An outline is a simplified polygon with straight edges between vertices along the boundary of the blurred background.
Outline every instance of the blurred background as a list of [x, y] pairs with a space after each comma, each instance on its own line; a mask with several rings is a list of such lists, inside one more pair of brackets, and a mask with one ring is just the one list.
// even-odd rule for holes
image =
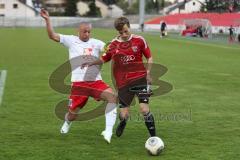
[[95, 27], [112, 28], [114, 18], [121, 16], [127, 16], [130, 20], [132, 30], [133, 29], [144, 31], [159, 31], [162, 22], [166, 22], [168, 32], [179, 33], [181, 36], [183, 31], [190, 28], [191, 29], [186, 31], [188, 36], [188, 32], [195, 32], [197, 33], [199, 27], [203, 27], [203, 32], [207, 32], [205, 37], [215, 37], [211, 34], [229, 34], [229, 28], [234, 27], [234, 37], [236, 40], [239, 33], [240, 17], [239, 10], [240, 12], [240, 0], [0, 0], [0, 27], [41, 27], [45, 25], [39, 14], [40, 8], [44, 8], [47, 9], [52, 17], [52, 22], [55, 27], [66, 27], [77, 26], [80, 21], [91, 21]]

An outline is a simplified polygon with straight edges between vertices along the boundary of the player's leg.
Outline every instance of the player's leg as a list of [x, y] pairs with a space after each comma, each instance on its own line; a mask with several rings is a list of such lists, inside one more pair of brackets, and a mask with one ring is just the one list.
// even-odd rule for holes
[[142, 79], [138, 81], [138, 85], [136, 86], [140, 86], [137, 95], [139, 100], [140, 110], [140, 111], [144, 117], [145, 123], [146, 126], [151, 136], [156, 136], [155, 125], [155, 123], [153, 115], [150, 111], [149, 106], [149, 98], [151, 94], [151, 92], [148, 88], [147, 84], [146, 79]]
[[104, 100], [108, 102], [106, 106], [105, 113], [106, 125], [105, 129], [102, 133], [102, 134], [107, 142], [110, 143], [112, 135], [112, 130], [116, 120], [116, 111], [117, 113], [116, 106], [116, 96], [111, 88], [105, 83], [101, 80], [99, 80], [92, 83], [88, 86], [91, 90], [89, 95], [93, 97], [97, 100]]
[[127, 121], [129, 117], [129, 106], [121, 106], [119, 116], [120, 121], [117, 127], [116, 131], [116, 135], [119, 137], [122, 135], [127, 123]]
[[118, 93], [118, 97], [120, 106], [118, 107], [120, 107], [120, 111], [119, 116], [120, 121], [117, 127], [116, 132], [116, 134], [119, 138], [122, 135], [127, 123], [127, 121], [129, 117], [129, 108], [133, 99], [135, 95], [136, 94], [132, 92], [128, 89], [132, 86], [128, 85], [126, 86], [125, 86], [119, 89]]
[[68, 133], [72, 123], [77, 117], [78, 115], [78, 111], [82, 108], [83, 108], [86, 103], [87, 103], [88, 97], [86, 96], [75, 96], [71, 95], [69, 99], [69, 110], [65, 115], [65, 120], [61, 128], [60, 132], [63, 134], [64, 134]]
[[145, 123], [146, 126], [148, 130], [151, 137], [156, 136], [156, 134], [155, 123], [153, 114], [151, 113], [149, 109], [149, 105], [145, 103], [141, 103], [139, 104], [140, 106], [140, 111], [144, 117]]
[[117, 102], [116, 98], [117, 98], [112, 89], [111, 88], [107, 88], [101, 93], [100, 98], [107, 101], [108, 102], [106, 106], [105, 113], [105, 130], [102, 132], [102, 136], [103, 134], [105, 140], [109, 143], [110, 143], [112, 135], [112, 131], [115, 123], [116, 122], [117, 110], [116, 105], [117, 107], [116, 100]]
[[233, 35], [231, 33], [229, 36], [229, 42], [233, 42]]
[[77, 110], [79, 109], [74, 110], [76, 111], [68, 111], [65, 115], [65, 120], [61, 128], [60, 133], [64, 134], [68, 133], [71, 126], [72, 122], [73, 121], [77, 118], [76, 117], [78, 111]]

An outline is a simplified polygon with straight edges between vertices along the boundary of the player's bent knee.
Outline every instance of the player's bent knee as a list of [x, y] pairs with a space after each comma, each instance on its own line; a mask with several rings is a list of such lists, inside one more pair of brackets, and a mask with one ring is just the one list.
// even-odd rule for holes
[[101, 98], [109, 102], [110, 103], [116, 103], [117, 101], [117, 97], [114, 92], [113, 92], [111, 88], [106, 89], [103, 93], [102, 92]]
[[140, 111], [143, 115], [149, 112], [150, 111], [148, 106], [142, 106], [144, 107], [140, 107]]
[[120, 117], [119, 115], [120, 120], [125, 120], [123, 119], [127, 120], [129, 118], [129, 114], [127, 113], [120, 113]]
[[111, 94], [107, 97], [107, 101], [110, 103], [116, 103], [117, 102], [117, 98], [113, 93]]
[[120, 115], [124, 118], [128, 118], [129, 114], [129, 107], [125, 107], [127, 108], [121, 108], [120, 111]]

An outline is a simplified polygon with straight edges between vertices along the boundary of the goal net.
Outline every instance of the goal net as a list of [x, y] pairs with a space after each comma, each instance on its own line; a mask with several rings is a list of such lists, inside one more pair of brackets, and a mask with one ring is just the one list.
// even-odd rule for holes
[[179, 28], [180, 34], [183, 36], [202, 37], [205, 38], [211, 38], [212, 36], [212, 26], [211, 22], [207, 19], [184, 19], [180, 21]]

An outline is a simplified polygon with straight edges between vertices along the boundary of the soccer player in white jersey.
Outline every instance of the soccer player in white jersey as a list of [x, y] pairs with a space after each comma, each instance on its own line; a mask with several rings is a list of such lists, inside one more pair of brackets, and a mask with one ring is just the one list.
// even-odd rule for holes
[[[45, 19], [47, 32], [50, 39], [54, 41], [59, 42], [69, 49], [69, 57], [72, 69], [72, 74], [71, 78], [72, 84], [71, 94], [69, 98], [69, 110], [65, 117], [65, 121], [60, 131], [62, 133], [68, 133], [72, 122], [77, 118], [77, 114], [79, 110], [85, 105], [87, 101], [90, 96], [98, 100], [106, 100], [108, 103], [105, 111], [106, 125], [105, 129], [102, 134], [107, 142], [110, 143], [112, 134], [112, 130], [116, 120], [116, 97], [112, 89], [105, 83], [102, 80], [100, 72], [100, 68], [94, 66], [82, 69], [80, 68], [80, 64], [95, 58], [99, 58], [99, 53], [104, 50], [105, 43], [101, 41], [96, 39], [90, 38], [91, 24], [84, 22], [80, 23], [78, 30], [78, 36], [70, 35], [64, 35], [55, 33], [51, 24], [49, 15], [46, 10], [42, 9], [41, 12], [41, 16]], [[80, 57], [78, 63], [70, 60]]]

